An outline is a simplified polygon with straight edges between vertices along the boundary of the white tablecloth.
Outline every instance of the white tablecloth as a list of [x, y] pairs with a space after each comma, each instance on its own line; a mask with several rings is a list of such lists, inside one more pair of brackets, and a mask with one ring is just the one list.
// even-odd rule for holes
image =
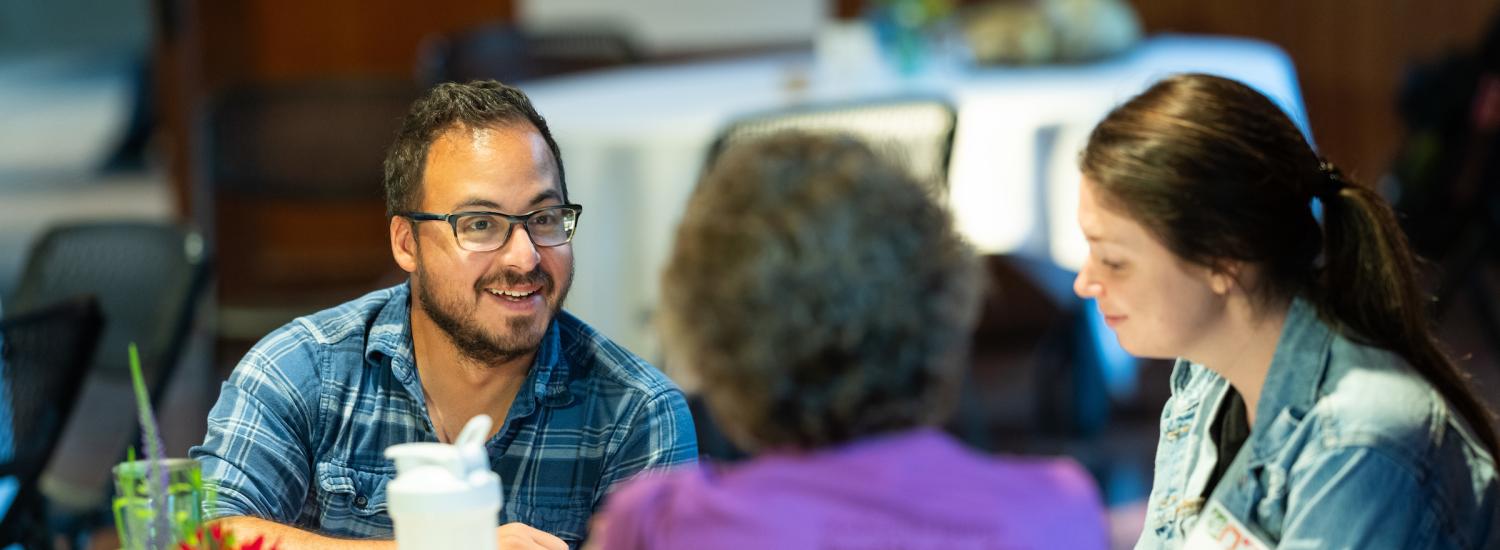
[[912, 78], [869, 72], [860, 77], [827, 78], [837, 71], [818, 66], [811, 54], [783, 54], [679, 65], [633, 68], [533, 82], [523, 86], [550, 126], [561, 148], [571, 199], [586, 206], [574, 244], [578, 275], [566, 307], [606, 334], [649, 360], [659, 359], [652, 318], [659, 293], [657, 279], [670, 251], [674, 229], [716, 134], [736, 116], [809, 102], [871, 99], [914, 93], [939, 94], [952, 99], [959, 117], [949, 175], [950, 200], [958, 227], [984, 253], [1016, 253], [1048, 258], [1069, 269], [1078, 266], [1085, 251], [1073, 219], [1077, 188], [1076, 155], [1090, 129], [1109, 109], [1168, 74], [1191, 71], [1218, 74], [1246, 81], [1273, 99], [1306, 131], [1306, 115], [1292, 63], [1283, 51], [1267, 43], [1226, 37], [1158, 36], [1117, 58], [1092, 64], [1018, 68], [936, 69]]

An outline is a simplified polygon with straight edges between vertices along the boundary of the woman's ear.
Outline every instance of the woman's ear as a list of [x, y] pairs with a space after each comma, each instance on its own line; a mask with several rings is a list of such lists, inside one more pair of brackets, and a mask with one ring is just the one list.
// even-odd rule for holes
[[1240, 286], [1241, 277], [1244, 271], [1242, 263], [1233, 261], [1223, 261], [1209, 269], [1209, 286], [1214, 293], [1221, 296], [1226, 296], [1237, 287]]

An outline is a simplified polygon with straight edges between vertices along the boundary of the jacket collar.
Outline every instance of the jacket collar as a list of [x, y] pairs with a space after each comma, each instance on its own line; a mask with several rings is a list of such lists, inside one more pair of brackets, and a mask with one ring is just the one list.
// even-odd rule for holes
[[1257, 404], [1256, 418], [1252, 426], [1253, 460], [1258, 462], [1276, 451], [1281, 438], [1269, 437], [1274, 422], [1286, 411], [1293, 418], [1300, 419], [1310, 410], [1317, 400], [1330, 363], [1331, 349], [1337, 333], [1320, 318], [1315, 307], [1299, 296], [1291, 304]]

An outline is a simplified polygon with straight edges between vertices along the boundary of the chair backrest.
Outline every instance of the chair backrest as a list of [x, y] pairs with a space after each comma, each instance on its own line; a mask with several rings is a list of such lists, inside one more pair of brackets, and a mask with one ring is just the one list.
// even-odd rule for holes
[[947, 174], [957, 116], [954, 108], [946, 100], [931, 98], [900, 98], [867, 102], [812, 105], [745, 116], [732, 122], [721, 133], [712, 148], [708, 160], [709, 165], [727, 148], [738, 143], [763, 138], [778, 132], [793, 130], [805, 133], [836, 133], [849, 135], [864, 142], [881, 155], [907, 170], [915, 178], [941, 193], [947, 190]]
[[625, 33], [606, 27], [539, 29], [525, 29], [509, 23], [496, 23], [476, 27], [452, 34], [429, 37], [423, 44], [419, 53], [417, 76], [422, 83], [429, 86], [444, 82], [466, 82], [479, 79], [495, 79], [510, 84], [532, 79], [623, 65], [641, 61], [641, 56]]
[[77, 401], [101, 332], [102, 318], [97, 300], [91, 296], [79, 296], [0, 320], [0, 404], [11, 418], [1, 429], [8, 431], [0, 439], [5, 451], [0, 467], [0, 485], [9, 485], [14, 499], [6, 503], [0, 525], [0, 547], [52, 548], [51, 533], [46, 519], [46, 505], [39, 489], [40, 475], [56, 449]]
[[72, 411], [99, 340], [103, 319], [98, 302], [93, 296], [79, 296], [0, 320], [0, 377], [4, 384], [3, 399], [10, 417], [6, 462], [15, 465], [10, 472], [21, 478], [23, 484], [35, 480], [51, 455]]
[[6, 476], [0, 483], [11, 484], [15, 492], [0, 520], [0, 546], [19, 544], [27, 548], [51, 548], [50, 532], [45, 519], [45, 505], [37, 486], [41, 473], [57, 447], [78, 398], [102, 329], [103, 320], [98, 302], [92, 295], [74, 297], [0, 320], [0, 404], [9, 417], [0, 432], [0, 475]]
[[139, 346], [144, 376], [157, 403], [186, 342], [186, 337], [208, 270], [202, 239], [195, 233], [172, 224], [141, 221], [115, 222], [84, 222], [51, 227], [31, 249], [15, 298], [8, 305], [15, 314], [32, 310], [68, 296], [85, 293], [97, 296], [104, 315], [110, 322], [92, 359], [95, 377], [129, 382], [127, 347], [131, 341]]

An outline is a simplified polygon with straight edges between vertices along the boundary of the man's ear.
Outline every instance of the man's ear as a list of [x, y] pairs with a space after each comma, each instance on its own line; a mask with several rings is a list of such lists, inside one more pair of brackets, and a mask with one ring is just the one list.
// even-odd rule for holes
[[391, 216], [390, 221], [390, 237], [392, 253], [397, 264], [405, 271], [414, 274], [417, 268], [416, 237], [413, 231], [414, 225], [411, 221], [400, 216]]

